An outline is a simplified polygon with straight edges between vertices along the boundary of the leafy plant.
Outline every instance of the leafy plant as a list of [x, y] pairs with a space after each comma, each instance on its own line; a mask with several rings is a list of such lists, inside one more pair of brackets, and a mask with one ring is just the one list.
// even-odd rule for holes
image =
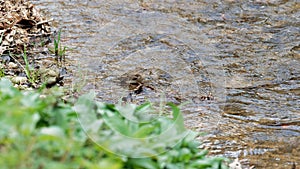
[[109, 156], [95, 145], [90, 143], [77, 121], [76, 113], [71, 108], [71, 104], [66, 104], [59, 99], [63, 93], [59, 89], [45, 90], [41, 94], [34, 91], [20, 91], [13, 87], [9, 80], [3, 78], [0, 82], [0, 163], [1, 169], [20, 168], [28, 169], [39, 168], [102, 168], [102, 164], [108, 168], [117, 168], [112, 166], [116, 166], [121, 169], [123, 164], [119, 158]]
[[197, 133], [187, 130], [184, 126], [183, 117], [178, 107], [172, 104], [168, 104], [172, 118], [165, 116], [159, 116], [167, 113], [156, 112], [152, 107], [150, 102], [139, 106], [133, 104], [123, 105], [112, 105], [96, 102], [94, 101], [93, 94], [88, 94], [79, 98], [74, 108], [78, 114], [78, 117], [83, 128], [90, 138], [96, 143], [106, 150], [120, 156], [125, 156], [129, 159], [125, 163], [125, 168], [168, 169], [177, 169], [187, 168], [191, 169], [206, 168], [228, 168], [221, 162], [226, 159], [219, 157], [206, 157], [207, 151], [198, 149], [199, 143], [195, 140]]
[[0, 78], [4, 77], [5, 75], [5, 71], [1, 64], [0, 65]]
[[22, 67], [28, 79], [31, 84], [35, 84], [37, 80], [39, 75], [39, 71], [37, 70], [35, 70], [31, 69], [29, 63], [27, 53], [26, 46], [24, 46], [24, 50], [23, 55], [22, 54], [25, 63], [25, 67], [20, 63], [19, 63], [17, 59], [12, 56], [14, 55], [10, 54], [12, 58], [14, 58], [14, 59], [20, 66], [21, 67]]
[[65, 58], [65, 52], [66, 54], [67, 47], [64, 46], [63, 48], [61, 45], [61, 35], [62, 29], [59, 29], [58, 33], [57, 38], [54, 38], [54, 48], [52, 49], [50, 48], [49, 50], [54, 53], [57, 58], [57, 61], [61, 61], [65, 59], [64, 56]]
[[24, 59], [25, 67], [21, 64], [15, 56], [9, 51], [9, 53], [10, 57], [14, 59], [14, 60], [24, 71], [28, 79], [28, 80], [31, 84], [35, 84], [38, 79], [40, 75], [40, 74], [39, 70], [35, 70], [31, 68], [30, 67], [27, 54], [26, 46], [24, 46], [24, 51], [22, 55], [23, 61]]
[[[72, 168], [77, 169], [85, 168], [90, 169], [178, 169], [214, 168], [216, 169], [227, 168], [222, 164], [223, 158], [206, 156], [207, 151], [197, 149], [199, 143], [195, 141], [196, 134], [193, 132], [189, 132], [184, 128], [182, 116], [178, 108], [175, 105], [169, 104], [173, 118], [150, 116], [145, 116], [152, 112], [150, 103], [139, 106], [135, 105], [114, 105], [96, 102], [92, 99], [91, 95], [87, 95], [80, 97], [74, 106], [70, 103], [61, 100], [63, 93], [59, 88], [45, 89], [39, 92], [35, 91], [20, 91], [13, 87], [9, 80], [2, 78], [0, 82], [0, 163], [1, 169], [8, 169], [13, 168], [18, 169], [49, 169], [53, 168], [66, 169]], [[135, 138], [136, 142], [131, 139], [122, 140], [127, 137]], [[143, 155], [137, 159], [137, 155]], [[119, 155], [112, 153], [116, 151]], [[110, 149], [110, 152], [103, 149]]]
[[24, 59], [25, 64], [25, 68], [23, 67], [26, 74], [26, 75], [31, 83], [33, 83], [33, 79], [31, 75], [31, 70], [30, 69], [28, 60], [26, 51], [26, 47], [24, 47], [23, 59]]

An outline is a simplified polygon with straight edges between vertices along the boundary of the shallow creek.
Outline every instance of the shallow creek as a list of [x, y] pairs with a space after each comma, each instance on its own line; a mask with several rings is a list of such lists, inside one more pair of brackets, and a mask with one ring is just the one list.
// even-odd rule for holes
[[233, 0], [203, 0], [193, 1], [169, 0], [165, 1], [157, 0], [148, 1], [110, 0], [32, 0], [49, 18], [53, 18], [53, 24], [58, 28], [63, 28], [63, 45], [73, 49], [68, 52], [69, 59], [75, 62], [72, 72], [73, 83], [82, 83], [84, 90], [92, 89], [96, 91], [98, 100], [109, 102], [116, 102], [121, 98], [138, 103], [147, 100], [158, 103], [162, 98], [176, 103], [189, 102], [183, 109], [187, 127], [206, 133], [204, 137], [199, 138], [203, 143], [203, 147], [210, 149], [211, 154], [222, 155], [232, 158], [240, 158], [245, 166], [254, 166], [258, 168], [292, 168], [294, 162], [300, 167], [300, 3], [295, 0], [254, 0], [241, 2]]

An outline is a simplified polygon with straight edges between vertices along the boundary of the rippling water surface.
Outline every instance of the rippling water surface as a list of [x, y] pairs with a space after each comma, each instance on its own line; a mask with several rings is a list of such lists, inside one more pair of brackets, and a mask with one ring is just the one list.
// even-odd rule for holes
[[85, 89], [96, 89], [98, 100], [110, 102], [116, 102], [123, 96], [127, 97], [130, 92], [120, 79], [129, 78], [137, 74], [142, 75], [144, 85], [142, 93], [131, 95], [133, 101], [139, 102], [145, 100], [160, 102], [162, 92], [168, 101], [180, 103], [186, 101], [191, 103], [183, 108], [187, 126], [196, 130], [206, 132], [206, 136], [202, 138], [203, 146], [210, 149], [212, 154], [220, 154], [229, 157], [243, 159], [243, 165], [248, 166], [253, 165], [257, 168], [292, 168], [293, 163], [300, 167], [300, 29], [300, 3], [296, 0], [253, 0], [249, 1], [221, 0], [178, 1], [174, 0], [163, 1], [157, 0], [150, 1], [112, 0], [35, 0], [34, 3], [50, 18], [54, 18], [53, 25], [58, 28], [63, 28], [63, 44], [71, 48], [68, 55], [76, 64], [72, 69], [76, 81], [86, 81]]

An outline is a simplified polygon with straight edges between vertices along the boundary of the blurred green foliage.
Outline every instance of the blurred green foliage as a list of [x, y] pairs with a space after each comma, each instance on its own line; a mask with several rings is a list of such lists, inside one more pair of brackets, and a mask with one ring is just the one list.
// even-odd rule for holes
[[[9, 80], [2, 78], [0, 82], [0, 161], [1, 169], [115, 169], [196, 169], [207, 168], [220, 169], [227, 168], [222, 161], [227, 160], [219, 157], [206, 157], [207, 151], [198, 149], [199, 143], [195, 140], [196, 134], [185, 129], [183, 125], [183, 118], [178, 108], [170, 103], [172, 118], [164, 116], [153, 119], [146, 115], [151, 109], [151, 104], [145, 104], [140, 106], [134, 105], [113, 105], [101, 103], [93, 101], [92, 95], [87, 95], [80, 97], [75, 105], [66, 102], [60, 99], [63, 95], [60, 89], [45, 89], [41, 91], [20, 91], [12, 86]], [[132, 141], [133, 137], [137, 141]], [[134, 158], [138, 156], [143, 158]]]

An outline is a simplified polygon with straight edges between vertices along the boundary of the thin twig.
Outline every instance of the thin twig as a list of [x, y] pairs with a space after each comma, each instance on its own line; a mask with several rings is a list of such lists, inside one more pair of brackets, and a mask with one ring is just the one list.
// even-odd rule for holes
[[35, 34], [26, 34], [29, 36], [36, 36], [49, 35], [53, 34], [52, 31], [51, 33], [47, 33]]
[[22, 69], [25, 70], [25, 69], [21, 63], [13, 56], [14, 55], [9, 52], [10, 57], [12, 57], [17, 64], [19, 64]]
[[54, 20], [52, 19], [48, 20], [41, 21], [35, 24], [37, 25], [35, 26], [46, 23], [51, 22]]

